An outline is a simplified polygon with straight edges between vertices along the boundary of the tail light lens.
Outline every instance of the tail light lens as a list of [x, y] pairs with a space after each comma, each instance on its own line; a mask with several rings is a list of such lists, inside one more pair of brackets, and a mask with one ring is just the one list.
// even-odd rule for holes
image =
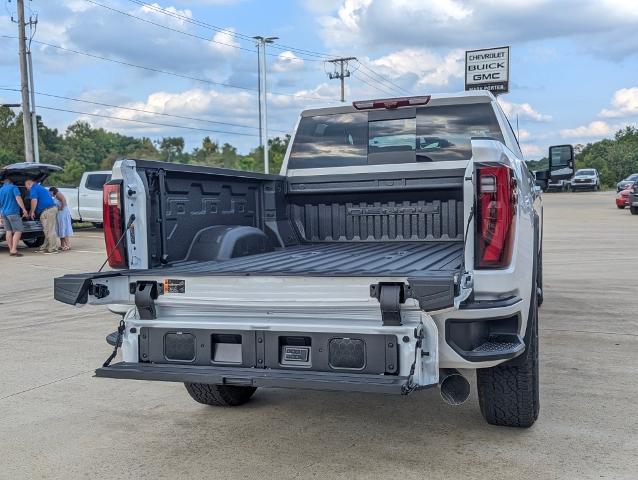
[[515, 227], [517, 197], [516, 192], [516, 181], [510, 168], [506, 166], [493, 166], [478, 169], [478, 192], [477, 225], [478, 233], [477, 237], [476, 262], [478, 268], [504, 268], [510, 264], [512, 255]]
[[127, 264], [126, 255], [125, 240], [122, 240], [119, 244], [117, 243], [124, 231], [124, 222], [122, 209], [121, 190], [121, 183], [117, 182], [105, 184], [103, 188], [103, 222], [106, 250], [108, 256], [110, 254], [108, 261], [110, 267], [115, 268], [125, 268]]

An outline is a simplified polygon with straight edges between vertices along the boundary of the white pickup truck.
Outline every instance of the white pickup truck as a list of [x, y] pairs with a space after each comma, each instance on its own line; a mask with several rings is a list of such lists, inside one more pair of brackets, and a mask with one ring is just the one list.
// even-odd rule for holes
[[405, 394], [438, 385], [445, 400], [454, 405], [464, 402], [471, 390], [466, 375], [475, 370], [481, 413], [491, 425], [531, 427], [539, 413], [538, 306], [542, 300], [542, 210], [540, 194], [504, 113], [489, 92], [468, 92], [459, 94], [362, 101], [352, 105], [303, 111], [294, 132], [279, 176], [129, 159], [116, 162], [111, 180], [105, 187], [105, 235], [111, 271], [68, 275], [55, 279], [55, 299], [68, 304], [129, 304], [111, 344], [122, 349], [122, 361], [96, 369], [97, 377], [182, 382], [195, 401], [211, 405], [235, 406], [247, 402], [259, 386]]
[[65, 197], [71, 213], [72, 220], [76, 222], [91, 222], [97, 226], [101, 226], [103, 219], [103, 195], [102, 191], [103, 187], [111, 178], [111, 171], [93, 171], [91, 172], [85, 172], [82, 176], [78, 188], [59, 188], [59, 190]]

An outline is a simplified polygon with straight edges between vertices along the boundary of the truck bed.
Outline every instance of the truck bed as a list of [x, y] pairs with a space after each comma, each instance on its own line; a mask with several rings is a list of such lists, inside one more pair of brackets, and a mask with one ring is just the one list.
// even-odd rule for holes
[[156, 275], [161, 274], [192, 275], [296, 275], [337, 276], [418, 276], [426, 273], [430, 275], [434, 272], [458, 272], [461, 267], [463, 252], [463, 242], [377, 242], [305, 244], [281, 249], [272, 252], [253, 255], [222, 261], [182, 262], [158, 269], [129, 272], [136, 275]]

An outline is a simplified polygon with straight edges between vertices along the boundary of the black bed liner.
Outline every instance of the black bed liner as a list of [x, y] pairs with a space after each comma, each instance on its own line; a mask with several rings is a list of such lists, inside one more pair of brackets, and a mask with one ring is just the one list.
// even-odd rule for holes
[[133, 275], [216, 275], [294, 275], [337, 276], [419, 276], [436, 272], [458, 272], [461, 267], [463, 255], [463, 242], [374, 242], [366, 243], [360, 242], [347, 244], [340, 243], [309, 244], [285, 248], [271, 252], [222, 261], [184, 262], [157, 269], [127, 272]]

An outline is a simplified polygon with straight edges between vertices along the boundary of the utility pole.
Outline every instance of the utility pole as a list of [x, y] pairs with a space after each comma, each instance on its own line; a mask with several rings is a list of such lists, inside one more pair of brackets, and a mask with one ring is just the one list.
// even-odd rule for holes
[[269, 173], [268, 134], [267, 121], [267, 93], [266, 70], [266, 44], [273, 43], [279, 37], [270, 37], [256, 36], [252, 38], [257, 41], [258, 52], [259, 72], [258, 78], [259, 82], [260, 122], [260, 144], [263, 148], [264, 156], [264, 169], [265, 173]]
[[[350, 72], [347, 68], [348, 62], [351, 61], [356, 60], [356, 57], [343, 57], [329, 60], [326, 61], [333, 64], [335, 69], [333, 72], [328, 73], [329, 79], [340, 79], [341, 85], [341, 102], [345, 102], [345, 78], [350, 77]], [[339, 64], [339, 70], [337, 70], [337, 64]]]
[[27, 162], [34, 162], [32, 119], [31, 114], [29, 99], [28, 70], [27, 64], [26, 47], [25, 19], [24, 14], [24, 0], [17, 0], [18, 27], [19, 33], [19, 59], [21, 82], [21, 88], [25, 149], [25, 158]]
[[28, 66], [30, 90], [31, 112], [30, 112], [32, 124], [33, 146], [34, 159], [35, 163], [40, 163], [39, 144], [37, 118], [36, 109], [35, 92], [31, 46], [31, 40], [35, 33], [35, 28], [37, 24], [37, 14], [34, 21], [31, 17], [29, 20], [30, 33], [31, 33], [27, 50]]

